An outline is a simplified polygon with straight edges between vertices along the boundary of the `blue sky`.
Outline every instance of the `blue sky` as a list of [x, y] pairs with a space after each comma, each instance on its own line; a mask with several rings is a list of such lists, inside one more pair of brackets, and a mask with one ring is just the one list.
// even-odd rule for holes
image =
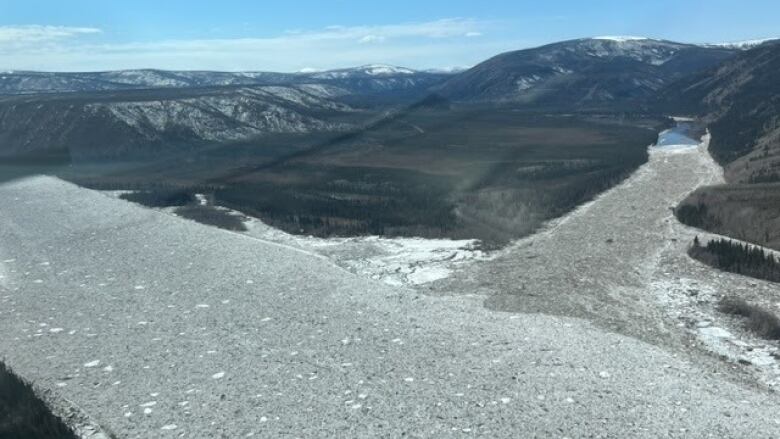
[[721, 42], [780, 36], [780, 1], [679, 0], [594, 0], [534, 1], [512, 0], [385, 0], [380, 2], [343, 0], [315, 1], [310, 0], [274, 1], [228, 0], [213, 1], [151, 0], [116, 1], [102, 0], [0, 0], [0, 69], [85, 71], [133, 68], [295, 71], [306, 68], [323, 69], [374, 63], [387, 63], [416, 68], [441, 68], [469, 66], [498, 53], [566, 39], [603, 35], [637, 35], [689, 42]]

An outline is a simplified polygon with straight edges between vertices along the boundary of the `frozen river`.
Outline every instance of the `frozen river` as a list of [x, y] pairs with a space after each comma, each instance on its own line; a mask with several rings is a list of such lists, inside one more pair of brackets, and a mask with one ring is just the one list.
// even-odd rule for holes
[[699, 141], [691, 137], [691, 130], [694, 128], [690, 122], [678, 122], [677, 126], [666, 130], [660, 133], [654, 149], [672, 149], [689, 148], [694, 147], [699, 144]]

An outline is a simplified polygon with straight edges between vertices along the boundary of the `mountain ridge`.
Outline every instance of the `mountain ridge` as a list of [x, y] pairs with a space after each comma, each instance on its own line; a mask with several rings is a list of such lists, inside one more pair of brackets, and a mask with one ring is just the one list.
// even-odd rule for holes
[[496, 101], [521, 105], [586, 107], [645, 99], [675, 79], [713, 66], [734, 55], [736, 51], [730, 49], [701, 47], [696, 45], [638, 37], [598, 37], [571, 40], [500, 54], [445, 82], [436, 92], [452, 100], [466, 102], [485, 102]]
[[267, 72], [262, 71], [230, 72], [201, 70], [185, 71], [154, 69], [138, 69], [92, 72], [50, 72], [28, 71], [7, 71], [0, 73], [0, 94], [24, 94], [106, 91], [142, 89], [182, 88], [224, 86], [251, 86], [320, 84], [340, 86], [353, 93], [378, 92], [389, 92], [423, 88], [444, 80], [452, 73], [422, 71], [381, 64], [375, 64], [350, 68], [319, 71], [289, 73]]

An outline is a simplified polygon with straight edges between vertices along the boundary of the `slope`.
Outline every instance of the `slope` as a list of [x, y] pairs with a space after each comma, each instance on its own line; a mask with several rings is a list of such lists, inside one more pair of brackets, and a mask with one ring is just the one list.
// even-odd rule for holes
[[780, 134], [780, 45], [776, 42], [769, 42], [744, 52], [715, 69], [678, 82], [662, 94], [663, 105], [667, 108], [677, 107], [701, 115], [713, 135], [711, 150], [714, 156], [725, 168], [725, 177], [729, 185], [703, 189], [691, 195], [678, 209], [681, 218], [689, 224], [751, 242], [780, 248]]
[[566, 41], [536, 48], [505, 53], [492, 58], [449, 80], [438, 89], [438, 93], [455, 101], [472, 102], [499, 102], [532, 106], [571, 109], [606, 106], [613, 110], [621, 103], [646, 99], [675, 79], [717, 64], [733, 55], [735, 50], [703, 47], [666, 41], [638, 39], [595, 38]]
[[692, 436], [745, 437], [757, 431], [778, 434], [776, 396], [732, 380], [727, 368], [710, 363], [699, 366], [678, 352], [598, 329], [581, 320], [532, 314], [495, 313], [483, 308], [479, 297], [436, 298], [359, 278], [309, 254], [178, 219], [48, 178], [35, 178], [0, 187], [0, 202], [9, 207], [0, 212], [3, 278], [0, 284], [0, 329], [9, 336], [0, 339], [0, 352], [14, 369], [45, 389], [61, 404], [71, 401], [118, 436], [128, 438], [186, 436], [416, 437], [467, 435], [483, 437], [554, 436], [645, 437]]

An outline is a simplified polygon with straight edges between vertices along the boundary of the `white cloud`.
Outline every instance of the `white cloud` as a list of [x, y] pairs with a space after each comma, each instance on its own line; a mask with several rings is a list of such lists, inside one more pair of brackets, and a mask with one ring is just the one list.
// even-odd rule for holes
[[101, 33], [101, 29], [86, 27], [44, 26], [45, 25], [23, 25], [21, 26], [0, 26], [0, 45], [12, 44], [17, 45], [28, 43], [35, 43], [45, 41], [49, 41], [60, 40], [88, 34], [97, 34]]
[[385, 41], [386, 37], [374, 35], [367, 35], [358, 40], [362, 43], [380, 43]]
[[369, 26], [349, 26], [333, 25], [317, 31], [306, 31], [298, 30], [288, 31], [286, 36], [310, 40], [333, 40], [342, 39], [363, 41], [365, 39], [372, 41], [406, 38], [444, 38], [461, 36], [471, 33], [478, 33], [480, 29], [486, 27], [489, 23], [473, 19], [457, 18], [448, 18], [431, 21]]
[[[485, 29], [494, 29], [497, 23], [463, 18], [448, 18], [435, 21], [371, 26], [331, 26], [317, 30], [296, 30], [265, 38], [200, 39], [141, 42], [89, 44], [75, 37], [101, 32], [94, 28], [27, 27], [26, 42], [45, 39], [48, 44], [29, 44], [21, 49], [17, 43], [22, 40], [18, 33], [15, 40], [2, 38], [4, 28], [10, 36], [10, 27], [0, 27], [0, 69], [83, 71], [140, 68], [295, 71], [305, 68], [324, 69], [374, 63], [387, 63], [419, 68], [453, 65], [471, 65], [502, 50], [518, 48], [512, 41], [470, 37], [480, 36]], [[38, 37], [33, 30], [40, 30]]]

